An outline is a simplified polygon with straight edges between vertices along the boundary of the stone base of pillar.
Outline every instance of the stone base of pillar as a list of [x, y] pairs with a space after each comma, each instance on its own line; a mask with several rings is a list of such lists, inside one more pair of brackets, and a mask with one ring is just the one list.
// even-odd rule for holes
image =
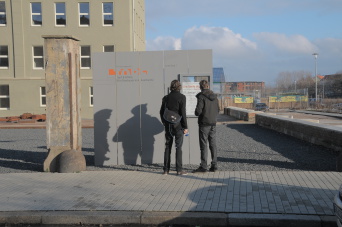
[[64, 151], [70, 149], [70, 147], [64, 146], [58, 146], [54, 147], [50, 147], [48, 151], [48, 155], [44, 162], [43, 167], [44, 172], [58, 172], [58, 167], [59, 165], [58, 160], [58, 156]]
[[86, 161], [82, 151], [75, 150], [71, 149], [72, 150], [67, 150], [62, 152], [59, 156], [59, 172], [62, 173], [72, 173], [84, 171], [86, 170]]
[[68, 147], [53, 147], [49, 149], [49, 151], [48, 155], [44, 162], [44, 171], [47, 172], [52, 172], [69, 173], [78, 172], [86, 170], [86, 163], [85, 158], [82, 152], [82, 151], [75, 150], [71, 149]]

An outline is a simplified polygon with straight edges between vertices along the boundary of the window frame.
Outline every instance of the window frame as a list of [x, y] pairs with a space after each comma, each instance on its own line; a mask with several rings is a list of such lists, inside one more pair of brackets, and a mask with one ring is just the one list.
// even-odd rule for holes
[[[45, 68], [44, 65], [44, 47], [42, 46], [33, 46], [32, 49], [32, 53], [33, 65], [33, 69], [38, 70], [43, 70]], [[37, 54], [37, 56], [33, 55], [35, 54], [34, 48], [36, 48], [37, 47], [41, 47], [42, 49], [42, 56], [38, 56]], [[35, 59], [42, 59], [42, 67], [36, 67]]]
[[[1, 92], [0, 95], [0, 99], [8, 99], [8, 107], [1, 107], [0, 105], [0, 110], [9, 110], [10, 108], [10, 86], [7, 84], [0, 84], [0, 86], [7, 86], [8, 88], [8, 94], [6, 95], [1, 95]], [[1, 106], [1, 101], [0, 104]]]
[[0, 15], [3, 15], [4, 17], [4, 19], [5, 23], [0, 23], [0, 26], [7, 26], [7, 21], [6, 6], [6, 2], [4, 1], [0, 1], [0, 3], [3, 3], [4, 5], [4, 12], [1, 12], [0, 10]]
[[[78, 5], [78, 14], [79, 26], [82, 27], [89, 27], [90, 25], [90, 2], [79, 2]], [[85, 4], [84, 3], [88, 4], [88, 12], [86, 13], [81, 13], [81, 4]], [[81, 24], [81, 16], [88, 16], [89, 22], [88, 24]]]
[[[65, 27], [67, 24], [67, 20], [66, 11], [67, 7], [66, 6], [66, 2], [56, 2], [54, 3], [55, 11], [55, 26], [58, 27]], [[57, 10], [57, 4], [64, 4], [64, 13], [58, 13]], [[57, 24], [58, 16], [64, 16], [65, 20], [65, 24]]]
[[9, 69], [9, 57], [8, 46], [6, 45], [0, 45], [0, 47], [7, 47], [7, 55], [1, 55], [1, 52], [0, 54], [0, 58], [5, 58], [3, 59], [7, 58], [7, 66], [3, 67], [0, 65], [0, 69]]
[[[106, 27], [113, 27], [114, 25], [114, 2], [106, 2], [102, 2], [102, 25]], [[112, 11], [113, 12], [109, 13], [104, 12], [105, 6], [106, 3], [111, 3], [112, 5]], [[112, 19], [112, 24], [105, 24], [105, 17], [109, 15], [111, 15], [113, 20]]]
[[[103, 45], [103, 52], [105, 52], [110, 53], [115, 52], [115, 45]], [[106, 46], [107, 47], [112, 47], [113, 49], [113, 51], [105, 51]]]
[[[83, 45], [81, 46], [80, 47], [80, 68], [83, 69], [91, 69], [91, 46], [89, 45]], [[82, 47], [89, 47], [89, 55], [82, 55]], [[90, 65], [85, 67], [83, 66], [82, 65], [82, 59], [89, 59], [90, 61], [89, 65], [90, 63]]]
[[89, 101], [90, 107], [93, 107], [94, 103], [93, 105], [93, 96], [94, 98], [93, 93], [93, 86], [90, 86], [89, 89]]
[[[42, 9], [42, 2], [30, 2], [30, 6], [31, 10], [30, 9], [31, 17], [31, 26], [39, 27], [43, 25]], [[40, 5], [40, 12], [38, 13], [33, 13], [32, 3], [33, 4], [35, 3], [39, 3]], [[40, 16], [41, 18], [41, 24], [34, 24], [33, 16]]]
[[[46, 87], [44, 86], [40, 86], [40, 107], [46, 107]], [[45, 94], [43, 94], [43, 89], [44, 87]], [[43, 100], [45, 97], [45, 103], [44, 105]]]

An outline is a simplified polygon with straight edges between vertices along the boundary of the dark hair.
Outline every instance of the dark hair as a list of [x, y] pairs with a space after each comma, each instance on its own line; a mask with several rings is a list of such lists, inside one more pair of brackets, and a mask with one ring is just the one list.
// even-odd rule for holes
[[177, 80], [173, 80], [170, 85], [170, 90], [173, 91], [180, 91], [181, 89], [181, 83]]
[[201, 90], [205, 89], [209, 89], [209, 85], [208, 81], [204, 80], [201, 80], [199, 84], [200, 84], [200, 88]]

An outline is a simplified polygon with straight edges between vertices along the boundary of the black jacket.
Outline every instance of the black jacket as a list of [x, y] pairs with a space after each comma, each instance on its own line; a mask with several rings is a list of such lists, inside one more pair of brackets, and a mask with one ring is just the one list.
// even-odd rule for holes
[[205, 89], [196, 95], [197, 101], [197, 103], [195, 111], [195, 115], [198, 116], [198, 122], [199, 126], [215, 126], [217, 121], [217, 116], [219, 112], [219, 107], [218, 102], [217, 95], [213, 93], [214, 92], [208, 89]]
[[182, 117], [180, 123], [181, 123], [178, 129], [188, 129], [186, 115], [186, 97], [178, 91], [170, 91], [172, 92], [168, 95], [164, 96], [162, 100], [162, 104], [160, 110], [160, 116], [162, 121], [164, 125], [167, 124], [163, 117], [164, 112], [165, 108], [165, 102], [168, 109], [177, 113]]

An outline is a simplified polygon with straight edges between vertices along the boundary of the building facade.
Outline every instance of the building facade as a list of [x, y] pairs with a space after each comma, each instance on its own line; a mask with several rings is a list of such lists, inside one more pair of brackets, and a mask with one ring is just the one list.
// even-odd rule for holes
[[82, 89], [82, 118], [93, 118], [92, 62], [91, 57], [93, 52], [145, 51], [145, 0], [131, 0], [81, 1], [77, 0], [71, 1], [60, 1], [44, 0], [39, 1], [19, 0], [0, 0], [0, 108], [0, 117], [17, 116], [27, 112], [34, 114], [44, 114], [46, 106], [45, 93], [45, 73], [44, 48], [44, 40], [41, 36], [52, 35], [66, 35], [75, 37], [80, 40], [80, 70]]
[[213, 70], [213, 88], [212, 90], [216, 93], [220, 93], [218, 94], [224, 93], [225, 82], [226, 82], [223, 68], [221, 67], [214, 67]]
[[238, 82], [229, 82], [225, 83], [225, 90], [226, 94], [242, 95], [246, 95], [250, 96], [259, 97], [259, 98], [263, 96], [265, 88], [265, 82], [251, 81], [242, 81]]

